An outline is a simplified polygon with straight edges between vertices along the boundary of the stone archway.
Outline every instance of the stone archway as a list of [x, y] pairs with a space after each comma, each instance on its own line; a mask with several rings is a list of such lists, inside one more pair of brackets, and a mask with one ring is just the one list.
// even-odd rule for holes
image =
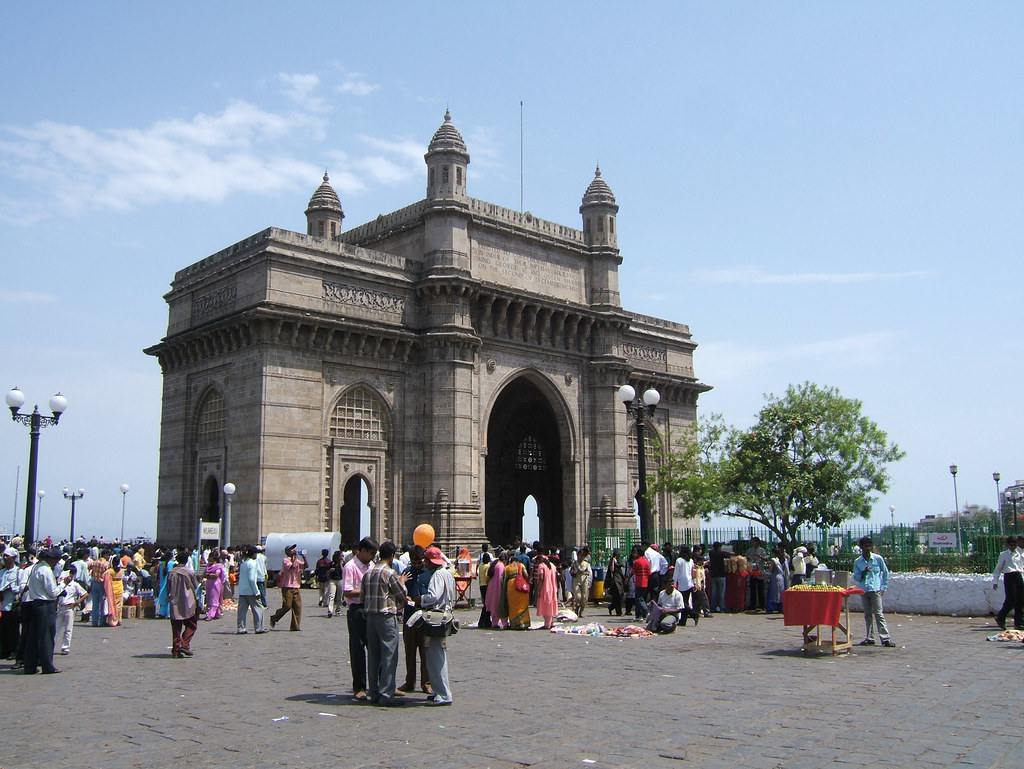
[[369, 526], [364, 529], [362, 521], [363, 495], [367, 496], [365, 504], [372, 507], [372, 502], [369, 497], [371, 487], [367, 479], [362, 475], [357, 474], [350, 477], [345, 484], [343, 492], [343, 499], [339, 519], [339, 525], [342, 543], [351, 544], [358, 542], [363, 536], [369, 535]]
[[489, 542], [507, 545], [522, 533], [524, 502], [531, 495], [536, 499], [540, 539], [543, 544], [561, 544], [565, 537], [564, 489], [566, 485], [562, 438], [559, 420], [550, 402], [538, 386], [524, 376], [509, 383], [497, 397], [489, 419], [487, 432], [485, 533]]

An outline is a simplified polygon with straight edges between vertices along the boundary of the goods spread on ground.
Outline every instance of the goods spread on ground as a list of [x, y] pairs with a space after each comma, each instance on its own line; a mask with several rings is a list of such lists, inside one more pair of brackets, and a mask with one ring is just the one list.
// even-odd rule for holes
[[1007, 629], [995, 635], [987, 637], [987, 640], [992, 641], [1003, 641], [1020, 642], [1024, 641], [1024, 631], [1013, 629]]
[[829, 592], [836, 592], [845, 593], [848, 589], [837, 585], [819, 584], [811, 584], [805, 583], [800, 585], [794, 586], [788, 589], [794, 591], [806, 591]]

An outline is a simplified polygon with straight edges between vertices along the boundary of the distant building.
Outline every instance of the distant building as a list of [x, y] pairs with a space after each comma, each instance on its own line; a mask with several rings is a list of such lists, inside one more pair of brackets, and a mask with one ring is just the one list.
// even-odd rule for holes
[[[199, 520], [220, 521], [224, 481], [236, 484], [231, 517], [232, 543], [253, 542], [273, 531], [339, 530], [347, 542], [366, 534], [406, 542], [418, 523], [432, 523], [440, 543], [510, 542], [522, 529], [524, 500], [536, 499], [542, 540], [553, 544], [584, 542], [590, 527], [632, 527], [637, 478], [635, 437], [615, 390], [625, 383], [662, 392], [652, 429], [663, 440], [695, 420], [698, 395], [709, 389], [693, 373], [694, 344], [687, 326], [622, 310], [618, 293], [617, 203], [599, 168], [582, 197], [580, 230], [467, 196], [470, 155], [447, 112], [426, 154], [426, 198], [351, 230], [342, 231], [343, 208], [326, 175], [306, 207], [306, 233], [269, 228], [178, 271], [166, 299], [170, 310], [166, 337], [145, 352], [159, 359], [164, 380], [159, 480], [158, 539], [170, 543], [196, 541]], [[656, 501], [660, 527], [668, 527], [673, 502], [664, 494]], [[360, 531], [359, 505], [371, 508], [368, 531]]]

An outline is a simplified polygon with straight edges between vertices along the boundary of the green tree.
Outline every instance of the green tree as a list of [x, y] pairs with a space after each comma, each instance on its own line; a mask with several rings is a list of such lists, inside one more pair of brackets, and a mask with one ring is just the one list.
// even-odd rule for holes
[[788, 548], [798, 541], [798, 529], [804, 525], [832, 527], [852, 518], [869, 516], [876, 493], [886, 492], [890, 481], [886, 466], [905, 456], [877, 425], [862, 414], [862, 402], [843, 397], [837, 389], [806, 383], [789, 386], [783, 397], [768, 396], [755, 424], [746, 431], [729, 430], [715, 417], [693, 432], [680, 451], [665, 457], [656, 483], [677, 495], [683, 515], [708, 517], [717, 514], [744, 519], [767, 527]]

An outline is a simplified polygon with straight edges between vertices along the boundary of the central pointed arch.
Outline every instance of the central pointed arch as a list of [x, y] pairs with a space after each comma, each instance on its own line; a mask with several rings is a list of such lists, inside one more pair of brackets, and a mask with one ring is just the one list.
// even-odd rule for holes
[[573, 498], [574, 488], [572, 438], [564, 404], [554, 388], [542, 377], [534, 372], [523, 372], [504, 386], [494, 400], [487, 425], [485, 534], [491, 543], [508, 545], [523, 534], [524, 504], [531, 495], [536, 502], [540, 541], [546, 544], [560, 544], [573, 538], [572, 530], [575, 521], [566, 500]]

